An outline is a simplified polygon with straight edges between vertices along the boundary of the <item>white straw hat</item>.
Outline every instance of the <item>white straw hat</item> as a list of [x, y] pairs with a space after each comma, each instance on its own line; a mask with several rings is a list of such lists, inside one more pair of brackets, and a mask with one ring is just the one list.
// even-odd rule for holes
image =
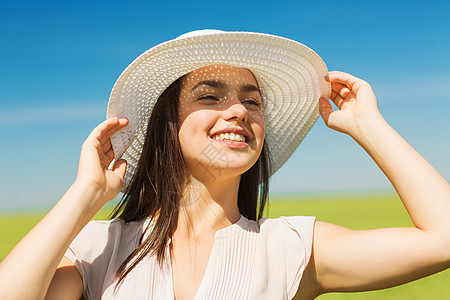
[[330, 97], [330, 84], [324, 79], [328, 72], [325, 63], [313, 50], [296, 41], [274, 35], [248, 32], [227, 32], [216, 30], [201, 30], [187, 33], [177, 38], [160, 44], [144, 52], [127, 67], [116, 82], [110, 96], [106, 118], [119, 117], [128, 117], [129, 125], [113, 135], [111, 140], [116, 159], [123, 158], [127, 160], [127, 169], [122, 190], [126, 189], [132, 178], [140, 158], [145, 138], [147, 125], [154, 104], [166, 88], [180, 77], [202, 67], [214, 64], [222, 64], [246, 68], [254, 74], [259, 85], [263, 101], [263, 112], [266, 129], [265, 138], [273, 159], [272, 174], [282, 166], [295, 150], [318, 118], [318, 100], [321, 96], [327, 99]]

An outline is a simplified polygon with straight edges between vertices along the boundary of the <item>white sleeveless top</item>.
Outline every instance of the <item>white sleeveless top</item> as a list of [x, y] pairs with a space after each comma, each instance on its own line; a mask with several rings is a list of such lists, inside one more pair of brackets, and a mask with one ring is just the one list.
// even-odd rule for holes
[[[214, 299], [292, 299], [296, 293], [305, 268], [310, 259], [315, 218], [300, 216], [271, 219], [249, 220], [242, 215], [237, 222], [216, 232], [215, 239], [205, 273], [194, 300]], [[65, 255], [75, 265], [82, 276], [84, 287], [84, 295], [86, 299], [174, 299], [170, 259], [161, 270], [155, 256], [147, 255], [127, 276], [114, 294], [116, 282], [115, 274], [120, 265], [137, 246], [145, 225], [145, 221], [125, 223], [117, 218], [109, 221], [90, 221], [71, 244]]]

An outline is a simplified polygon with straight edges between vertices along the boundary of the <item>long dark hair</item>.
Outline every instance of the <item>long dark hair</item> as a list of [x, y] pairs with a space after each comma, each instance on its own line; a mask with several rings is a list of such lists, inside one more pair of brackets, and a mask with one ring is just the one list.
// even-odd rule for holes
[[[148, 254], [156, 255], [158, 263], [162, 266], [166, 254], [165, 249], [177, 226], [184, 184], [188, 177], [181, 151], [178, 136], [179, 127], [178, 116], [179, 99], [183, 77], [181, 77], [168, 87], [159, 98], [153, 109], [148, 123], [146, 136], [141, 156], [135, 174], [122, 199], [111, 214], [111, 218], [117, 217], [125, 222], [129, 222], [146, 218], [150, 219], [149, 226], [143, 231], [149, 233], [147, 238], [143, 241], [144, 233], [140, 238], [139, 246], [126, 258], [117, 271], [118, 282], [116, 287], [120, 284], [128, 273]], [[246, 172], [241, 175], [238, 194], [238, 204], [239, 212], [248, 219], [256, 220], [262, 217], [268, 194], [271, 159], [267, 144], [264, 142], [261, 154], [256, 163]], [[132, 263], [128, 266], [132, 259]]]

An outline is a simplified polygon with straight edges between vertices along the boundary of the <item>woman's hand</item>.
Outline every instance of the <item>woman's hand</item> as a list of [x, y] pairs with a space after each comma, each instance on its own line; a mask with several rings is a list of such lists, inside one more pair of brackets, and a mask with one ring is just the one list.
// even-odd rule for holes
[[366, 82], [349, 74], [343, 72], [331, 71], [326, 79], [331, 83], [331, 99], [339, 110], [334, 111], [328, 99], [320, 98], [320, 113], [326, 125], [335, 130], [348, 134], [354, 138], [359, 134], [360, 128], [359, 123], [368, 118], [381, 118], [377, 105], [377, 101], [370, 85]]
[[114, 154], [110, 139], [113, 134], [128, 124], [128, 120], [125, 118], [120, 119], [116, 118], [111, 118], [103, 122], [94, 129], [84, 143], [82, 148], [76, 182], [81, 182], [90, 185], [99, 191], [101, 196], [101, 205], [114, 198], [121, 190], [126, 169], [126, 161], [122, 159], [116, 161], [111, 171], [108, 168], [114, 158]]

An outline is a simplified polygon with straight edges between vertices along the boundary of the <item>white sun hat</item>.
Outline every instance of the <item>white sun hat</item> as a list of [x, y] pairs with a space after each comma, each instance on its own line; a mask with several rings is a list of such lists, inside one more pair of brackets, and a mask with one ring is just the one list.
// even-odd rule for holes
[[265, 121], [265, 140], [269, 147], [273, 162], [271, 175], [283, 165], [296, 149], [319, 116], [318, 101], [320, 97], [329, 98], [331, 88], [325, 77], [328, 73], [326, 65], [316, 53], [305, 45], [290, 39], [268, 34], [248, 32], [228, 32], [216, 30], [199, 30], [184, 34], [175, 39], [160, 44], [146, 51], [133, 61], [122, 73], [112, 89], [107, 110], [107, 118], [118, 117], [127, 117], [130, 123], [111, 137], [112, 144], [116, 159], [122, 158], [127, 161], [127, 170], [122, 191], [126, 190], [136, 170], [143, 148], [148, 120], [155, 103], [164, 90], [180, 77], [202, 67], [214, 64], [221, 64], [247, 68], [253, 73], [259, 85], [263, 103], [263, 113]]

